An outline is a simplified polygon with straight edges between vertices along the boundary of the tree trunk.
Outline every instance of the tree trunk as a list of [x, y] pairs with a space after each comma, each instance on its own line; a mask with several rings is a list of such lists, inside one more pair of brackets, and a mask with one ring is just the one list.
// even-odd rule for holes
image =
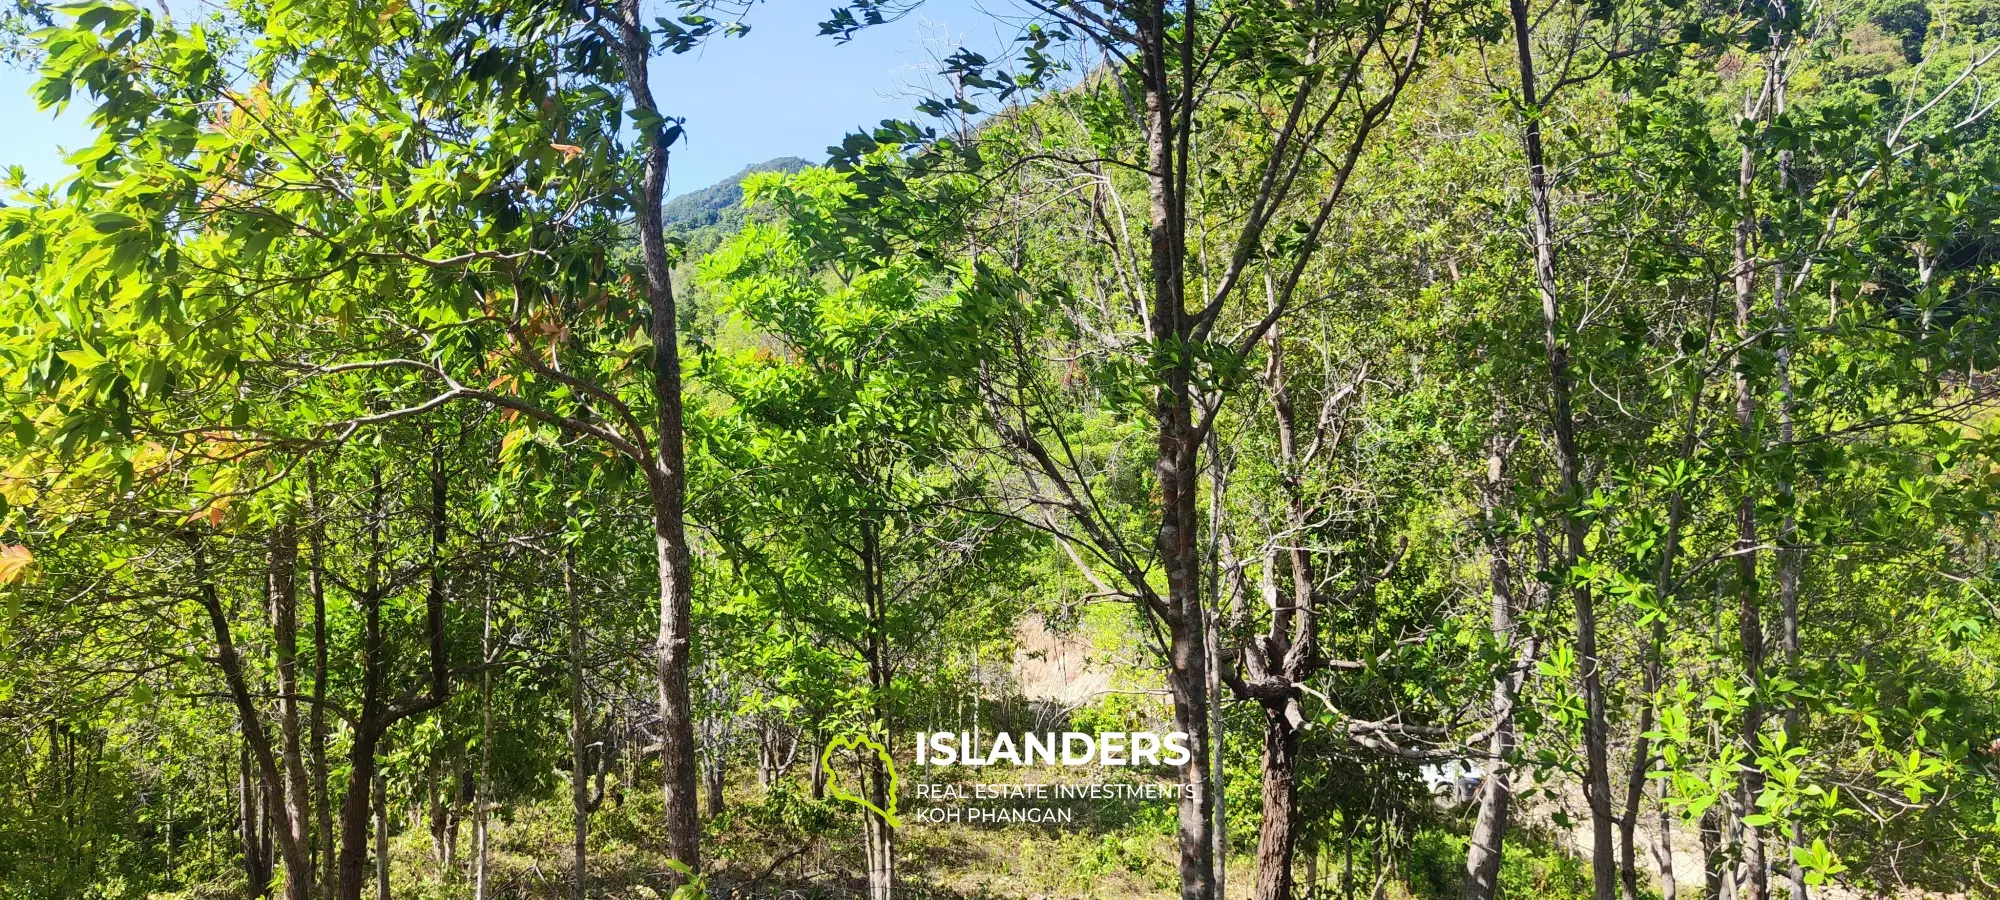
[[280, 826], [286, 834], [280, 845], [284, 863], [287, 900], [309, 900], [316, 880], [310, 853], [310, 788], [304, 763], [301, 721], [298, 708], [299, 684], [297, 665], [297, 599], [296, 590], [297, 534], [295, 521], [287, 519], [270, 534], [265, 587], [272, 622], [278, 693], [277, 703], [282, 775]]
[[[657, 407], [656, 444], [648, 475], [658, 572], [659, 628], [655, 649], [659, 692], [666, 855], [697, 873], [700, 869], [696, 761], [689, 672], [692, 629], [690, 556], [684, 528], [685, 479], [682, 399], [675, 298], [661, 215], [669, 167], [669, 142], [650, 85], [651, 38], [638, 0], [619, 0], [616, 12], [621, 62], [634, 109], [653, 117], [639, 128], [643, 168], [637, 200], [638, 226], [650, 311], [654, 395]], [[667, 879], [674, 886], [684, 881], [676, 872]]]
[[[444, 545], [447, 535], [447, 485], [442, 446], [434, 452], [431, 463], [431, 568], [426, 596], [425, 629], [428, 637], [429, 693], [414, 700], [391, 704], [384, 697], [382, 601], [385, 588], [382, 577], [385, 561], [382, 478], [376, 474], [368, 512], [369, 551], [366, 576], [360, 599], [363, 611], [362, 670], [362, 699], [349, 753], [347, 794], [342, 806], [336, 900], [359, 900], [366, 878], [370, 800], [385, 803], [376, 753], [385, 734], [397, 721], [435, 709], [450, 698], [450, 670], [445, 618], [446, 595], [442, 579]], [[377, 805], [377, 844], [386, 849], [386, 807]], [[378, 866], [378, 889], [385, 899], [388, 890], [386, 852]]]
[[815, 758], [811, 767], [810, 787], [812, 798], [816, 801], [824, 800], [826, 796], [827, 780], [827, 774], [824, 767], [820, 765], [819, 760]]
[[1711, 806], [1699, 821], [1699, 837], [1704, 865], [1704, 900], [1722, 900], [1724, 875], [1728, 864], [1723, 851], [1720, 806]]
[[[1779, 641], [1787, 677], [1799, 679], [1800, 652], [1799, 587], [1804, 552], [1797, 544], [1794, 485], [1789, 472], [1781, 472], [1777, 486], [1781, 508], [1785, 511], [1780, 522], [1776, 554], [1780, 618]], [[1781, 260], [1774, 267], [1772, 294], [1776, 325], [1783, 330], [1777, 356], [1779, 442], [1790, 447], [1795, 441], [1791, 322], [1787, 308], [1788, 268]], [[1784, 115], [1788, 102], [1787, 71], [1779, 60], [1773, 73], [1772, 116]], [[1810, 893], [1803, 868], [1795, 859], [1787, 859], [1787, 874], [1791, 889], [1790, 900], [1809, 900]], [[1785, 708], [1783, 725], [1788, 747], [1797, 746], [1802, 726], [1803, 711], [1796, 701]], [[1778, 152], [1776, 167], [1780, 190], [1792, 190], [1792, 149], [1786, 148]], [[1795, 817], [1791, 823], [1788, 848], [1803, 847], [1802, 823]]]
[[1288, 721], [1284, 708], [1267, 708], [1264, 717], [1262, 795], [1263, 821], [1260, 826], [1257, 856], [1255, 894], [1257, 900], [1292, 900], [1295, 888], [1292, 871], [1298, 836], [1296, 817], [1296, 761], [1299, 737]]
[[1344, 858], [1342, 874], [1340, 878], [1342, 900], [1351, 900], [1354, 870], [1353, 840], [1354, 834], [1352, 829], [1344, 829], [1343, 834], [1343, 854]]
[[[1161, 609], [1152, 610], [1165, 624], [1169, 643], [1167, 680], [1173, 703], [1176, 729], [1188, 735], [1190, 758], [1179, 777], [1188, 788], [1178, 806], [1179, 875], [1181, 900], [1212, 900], [1215, 895], [1213, 849], [1213, 798], [1208, 786], [1211, 743], [1207, 697], [1206, 618], [1201, 600], [1196, 506], [1199, 446], [1193, 425], [1191, 362], [1185, 349], [1192, 335], [1184, 294], [1185, 226], [1181, 176], [1185, 173], [1186, 129], [1192, 122], [1175, 115], [1188, 108], [1170, 70], [1169, 21], [1164, 2], [1148, 0], [1135, 8], [1135, 39], [1139, 46], [1148, 173], [1151, 336], [1155, 356], [1151, 366], [1161, 379], [1153, 405], [1158, 437], [1154, 473], [1160, 501], [1155, 544], [1168, 588]], [[1192, 21], [1181, 36], [1180, 63], [1192, 64]]]
[[1194, 613], [1169, 625], [1170, 680], [1176, 729], [1188, 735], [1189, 760], [1181, 769], [1180, 778], [1189, 789], [1183, 793], [1178, 806], [1181, 892], [1182, 900], [1210, 900], [1214, 891], [1212, 877], [1212, 797], [1207, 788], [1209, 748], [1205, 662], [1201, 633], [1203, 623], [1196, 596], [1184, 596], [1177, 605]]
[[1209, 713], [1208, 723], [1211, 737], [1208, 789], [1213, 799], [1213, 814], [1210, 827], [1211, 831], [1215, 900], [1224, 900], [1226, 889], [1228, 841], [1225, 799], [1226, 783], [1224, 732], [1221, 716], [1222, 712], [1220, 670], [1220, 637], [1216, 630], [1216, 621], [1204, 612], [1207, 674], [1205, 681], [1205, 690]]
[[687, 549], [681, 527], [679, 501], [656, 510], [656, 541], [660, 568], [661, 626], [656, 645], [659, 699], [662, 721], [662, 761], [666, 826], [667, 854], [695, 871], [699, 860], [695, 751], [689, 687], [689, 653], [692, 627], [691, 598], [687, 576]]
[[1660, 872], [1661, 900], [1677, 900], [1677, 881], [1674, 867], [1672, 833], [1674, 815], [1666, 801], [1670, 788], [1669, 781], [1662, 779], [1659, 784], [1658, 815], [1658, 834], [1653, 846], [1653, 855]]
[[[358, 732], [349, 755], [349, 775], [340, 818], [341, 852], [338, 859], [337, 882], [339, 900], [359, 900], [366, 877], [370, 816], [380, 789], [381, 779], [375, 768], [375, 735]], [[376, 825], [378, 854], [386, 847], [386, 812], [379, 812]]]
[[[1510, 0], [1510, 12], [1515, 39], [1522, 101], [1528, 112], [1523, 123], [1523, 145], [1527, 159], [1531, 206], [1531, 230], [1537, 286], [1543, 314], [1545, 355], [1550, 384], [1550, 416], [1563, 510], [1573, 510], [1581, 501], [1581, 459], [1577, 441], [1567, 341], [1559, 301], [1550, 176], [1546, 168], [1527, 0]], [[1592, 827], [1593, 900], [1612, 900], [1618, 889], [1608, 770], [1608, 722], [1597, 641], [1594, 603], [1589, 587], [1575, 578], [1572, 571], [1585, 555], [1585, 521], [1565, 513], [1564, 539], [1556, 573], [1568, 587], [1574, 609], [1576, 636], [1575, 654], [1580, 668], [1586, 716], [1584, 735], [1586, 772], [1584, 786]]]
[[1510, 760], [1515, 744], [1513, 707], [1524, 669], [1516, 639], [1512, 575], [1507, 543], [1499, 528], [1498, 509], [1504, 483], [1506, 452], [1497, 443], [1489, 457], [1486, 489], [1482, 491], [1482, 512], [1490, 553], [1491, 629], [1497, 644], [1506, 649], [1507, 668], [1496, 675], [1491, 689], [1494, 721], [1489, 750], [1492, 758], [1480, 791], [1478, 813], [1468, 849], [1462, 896], [1465, 900], [1493, 900], [1497, 896], [1499, 872], [1511, 813]]
[[[865, 822], [870, 864], [868, 878], [870, 900], [892, 900], [896, 877], [894, 829], [880, 815], [864, 810], [863, 817]], [[880, 758], [871, 752], [865, 756], [870, 802], [886, 810], [889, 803], [888, 774]]]
[[[1270, 616], [1267, 629], [1238, 654], [1250, 677], [1220, 669], [1214, 656], [1208, 661], [1242, 698], [1257, 700], [1266, 716], [1262, 807], [1255, 892], [1256, 900], [1291, 900], [1296, 888], [1292, 871], [1299, 834], [1295, 783], [1298, 733], [1304, 721], [1298, 705], [1303, 684], [1328, 665], [1320, 650], [1317, 613], [1322, 603], [1307, 542], [1318, 510], [1307, 503], [1302, 480], [1313, 450], [1300, 449], [1295, 412], [1288, 386], [1281, 327], [1274, 322], [1268, 331], [1269, 347], [1263, 378], [1277, 425], [1279, 471], [1285, 499], [1284, 533], [1291, 536], [1283, 558], [1290, 575], [1290, 597], [1283, 598], [1275, 582], [1281, 555], [1268, 550], [1264, 564], [1265, 592]], [[1318, 448], [1327, 417], [1335, 410], [1329, 405], [1316, 420], [1311, 447]], [[1220, 507], [1222, 468], [1215, 467], [1213, 503]], [[1348, 597], [1359, 596], [1373, 581], [1365, 575]], [[1274, 292], [1268, 310], [1275, 317], [1280, 308]], [[1226, 545], [1227, 534], [1218, 535], [1218, 549]], [[1233, 584], [1231, 597], [1246, 592]], [[1218, 817], [1215, 827], [1222, 830], [1225, 823]], [[1211, 527], [1222, 528], [1219, 515]]]
[[[1738, 631], [1745, 675], [1753, 692], [1742, 717], [1740, 737], [1748, 760], [1739, 777], [1739, 818], [1755, 813], [1764, 777], [1756, 763], [1765, 714], [1762, 699], [1765, 651], [1757, 570], [1759, 550], [1755, 489], [1747, 485], [1737, 504], [1737, 539], [1735, 551], [1737, 567]], [[1756, 172], [1756, 153], [1747, 143], [1740, 152], [1738, 198], [1745, 207], [1735, 226], [1733, 250], [1736, 330], [1739, 340], [1748, 340], [1753, 328], [1753, 305], [1756, 275], [1751, 242], [1759, 226], [1755, 213], [1750, 209]], [[1746, 368], [1738, 365], [1735, 372], [1736, 416], [1747, 468], [1762, 449], [1756, 422], [1754, 387]], [[1766, 900], [1768, 888], [1767, 866], [1761, 827], [1742, 822], [1745, 900]], [[1765, 77], [1756, 98], [1745, 98], [1745, 119], [1758, 119], [1768, 110], [1777, 71], [1776, 56], [1767, 55]]]
[[[259, 781], [254, 785], [258, 798], [258, 808], [260, 827], [260, 837], [259, 855], [267, 881], [275, 872], [274, 836], [278, 829], [277, 813], [273, 808], [278, 804], [275, 795], [268, 782]], [[73, 748], [74, 736], [70, 740]]]
[[[390, 883], [390, 867], [391, 859], [389, 839], [386, 780], [383, 774], [377, 771], [372, 774], [375, 801], [373, 805], [374, 817], [375, 873], [377, 900], [391, 900]], [[365, 797], [368, 792], [362, 790], [361, 795]]]
[[[864, 660], [868, 673], [874, 727], [883, 735], [892, 734], [886, 702], [892, 680], [887, 629], [887, 597], [882, 581], [878, 524], [864, 519], [860, 559], [867, 624]], [[894, 829], [880, 814], [863, 811], [869, 867], [868, 878], [870, 900], [891, 900], [895, 881]], [[883, 810], [891, 808], [887, 767], [877, 754], [869, 752], [862, 757], [870, 803]]]
[[268, 845], [262, 838], [264, 817], [259, 802], [259, 788], [253, 773], [247, 743], [238, 746], [237, 780], [239, 832], [248, 895], [255, 898], [269, 897], [270, 891], [270, 863], [266, 849]]
[[[283, 791], [291, 765], [282, 770], [250, 691], [249, 682], [209, 566], [202, 537], [190, 532], [187, 537], [199, 599], [205, 609], [217, 647], [217, 657], [236, 711], [259, 788], [260, 806], [269, 821], [282, 815], [283, 822], [268, 821], [261, 836], [267, 844], [274, 836], [287, 874], [287, 900], [306, 900], [310, 897], [312, 868], [305, 840], [303, 816], [273, 813], [271, 808]], [[270, 852], [262, 853], [268, 883]], [[302, 771], [298, 780], [303, 787]]]
[[758, 749], [758, 780], [760, 788], [769, 791], [777, 776], [778, 759], [775, 730], [767, 716], [759, 715], [757, 723]]
[[387, 833], [386, 810], [379, 808], [385, 789], [377, 767], [376, 753], [381, 735], [378, 721], [383, 679], [381, 664], [383, 638], [381, 620], [381, 579], [385, 553], [383, 538], [383, 483], [379, 471], [374, 475], [369, 503], [367, 533], [369, 548], [365, 582], [359, 599], [363, 614], [361, 722], [357, 723], [349, 754], [349, 772], [340, 820], [340, 851], [337, 863], [337, 900], [359, 900], [367, 874], [370, 812], [376, 817], [376, 854], [384, 859], [378, 864], [379, 892], [387, 896]]
[[491, 764], [491, 751], [493, 736], [491, 667], [493, 663], [492, 585], [489, 577], [482, 603], [482, 637], [480, 697], [481, 736], [478, 778], [474, 799], [475, 854], [473, 878], [475, 900], [487, 900], [488, 892], [489, 829]]
[[440, 761], [433, 759], [428, 762], [424, 780], [424, 815], [431, 839], [432, 862], [436, 870], [436, 877], [441, 882], [445, 876], [445, 807], [439, 771]]
[[586, 760], [587, 728], [584, 689], [584, 637], [581, 608], [574, 588], [574, 563], [571, 551], [565, 547], [561, 561], [568, 627], [570, 748], [571, 756], [570, 788], [573, 811], [572, 860], [572, 898], [583, 900], [587, 896], [588, 875], [587, 844], [590, 812], [587, 783]]
[[444, 796], [444, 864], [437, 879], [458, 878], [458, 831], [466, 819], [466, 754], [453, 751], [442, 789]]
[[706, 809], [704, 814], [709, 818], [713, 818], [722, 814], [725, 810], [726, 764], [721, 748], [713, 748], [707, 757], [702, 773]]
[[306, 532], [309, 550], [308, 583], [313, 605], [313, 703], [310, 713], [309, 751], [312, 771], [318, 875], [321, 896], [332, 896], [335, 884], [335, 859], [327, 751], [328, 738], [324, 708], [328, 685], [328, 641], [325, 595], [325, 571], [324, 556], [325, 538], [324, 513], [318, 503], [316, 470], [309, 459], [307, 470], [307, 507], [311, 520]]

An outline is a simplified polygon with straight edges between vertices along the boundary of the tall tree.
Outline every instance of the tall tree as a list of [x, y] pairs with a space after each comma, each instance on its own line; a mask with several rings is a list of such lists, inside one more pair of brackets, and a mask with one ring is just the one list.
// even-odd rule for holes
[[[990, 378], [988, 407], [1004, 447], [1026, 482], [1030, 524], [1053, 531], [1094, 581], [1103, 566], [1155, 631], [1178, 729], [1191, 737], [1178, 835], [1181, 896], [1187, 900], [1217, 896], [1208, 653], [1212, 598], [1202, 571], [1200, 496], [1205, 439], [1225, 401], [1252, 379], [1245, 361], [1292, 307], [1300, 281], [1372, 135], [1427, 57], [1428, 43], [1450, 12], [1427, 3], [1389, 3], [1337, 10], [1271, 2], [1211, 3], [1138, 0], [1105, 4], [1037, 1], [1019, 73], [1001, 72], [978, 54], [963, 51], [947, 60], [946, 74], [969, 94], [992, 93], [1002, 102], [1025, 87], [1048, 86], [1056, 72], [1048, 46], [1072, 42], [1108, 68], [1051, 101], [1076, 110], [1086, 134], [1063, 134], [1064, 128], [988, 132], [977, 137], [982, 147], [1018, 146], [1020, 198], [1038, 197], [1042, 175], [1090, 186], [1074, 199], [1081, 248], [1104, 247], [1071, 259], [1082, 283], [1116, 284], [1117, 295], [1090, 303], [1039, 268], [1046, 260], [1007, 250], [1006, 226], [981, 242], [1082, 332], [1060, 338], [1104, 343], [1104, 375], [1124, 380], [1112, 405], [1151, 422], [1147, 496], [1139, 526], [1110, 511], [1097, 465], [1076, 452], [1074, 392], [1049, 385], [1048, 363], [1033, 352], [1046, 340], [1030, 314], [1009, 341], [1018, 352]], [[825, 30], [844, 35], [914, 3], [862, 2], [838, 9]], [[1221, 145], [1245, 155], [1230, 186], [1205, 186], [1196, 173]], [[1211, 189], [1249, 200], [1242, 215], [1206, 220], [1201, 195]], [[1276, 282], [1271, 303], [1248, 303], [1243, 285], [1267, 267]], [[851, 138], [847, 150], [922, 136], [913, 127]], [[1222, 135], [1243, 114], [1257, 118], [1259, 140], [1247, 144]], [[962, 96], [925, 107], [947, 117], [975, 114], [980, 108]], [[1273, 106], [1237, 103], [1236, 91], [1254, 85], [1276, 99]]]
[[[936, 260], [877, 253], [875, 241], [914, 234], [945, 240], [959, 205], [918, 201], [868, 202], [849, 175], [816, 168], [790, 177], [758, 176], [746, 187], [749, 203], [774, 205], [784, 215], [771, 225], [753, 223], [703, 265], [702, 282], [716, 286], [720, 309], [747, 332], [763, 336], [761, 344], [706, 360], [706, 380], [733, 401], [718, 434], [730, 436], [726, 457], [771, 504], [767, 521], [740, 521], [727, 528], [725, 552], [784, 618], [805, 623], [859, 663], [861, 685], [845, 718], [876, 739], [888, 741], [904, 721], [895, 699], [910, 688], [912, 652], [951, 610], [945, 598], [973, 594], [1005, 572], [1004, 559], [1015, 550], [1007, 524], [971, 510], [985, 489], [973, 452], [980, 446], [977, 370], [985, 361], [977, 339], [998, 312], [981, 268], [950, 272]], [[896, 887], [895, 823], [872, 811], [864, 816], [870, 898], [889, 900]], [[890, 771], [876, 753], [861, 753], [867, 797], [880, 810], [892, 809]]]

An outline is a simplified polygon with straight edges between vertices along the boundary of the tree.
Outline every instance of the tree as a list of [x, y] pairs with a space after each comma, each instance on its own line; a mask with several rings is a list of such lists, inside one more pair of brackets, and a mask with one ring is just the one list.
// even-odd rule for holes
[[[771, 511], [769, 521], [725, 530], [726, 553], [780, 612], [840, 646], [861, 665], [863, 685], [848, 699], [861, 731], [888, 742], [900, 724], [895, 708], [910, 676], [908, 650], [952, 611], [952, 598], [980, 592], [1014, 550], [1005, 521], [982, 516], [974, 506], [984, 492], [981, 468], [970, 455], [978, 446], [978, 338], [996, 312], [980, 270], [950, 273], [933, 261], [874, 255], [866, 242], [919, 230], [932, 240], [951, 224], [919, 203], [863, 204], [852, 177], [815, 168], [790, 177], [754, 176], [745, 186], [752, 205], [771, 203], [782, 215], [774, 224], [754, 223], [703, 265], [702, 279], [715, 287], [722, 310], [747, 333], [763, 336], [757, 346], [704, 360], [704, 382], [725, 393], [734, 404], [719, 430], [733, 444], [728, 454]], [[895, 886], [894, 825], [881, 814], [864, 814], [871, 898], [889, 900]], [[862, 753], [868, 801], [883, 811], [892, 808], [888, 770], [877, 754]]]
[[[180, 29], [132, 6], [95, 5], [44, 38], [48, 61], [39, 101], [58, 105], [81, 89], [95, 98], [99, 142], [81, 157], [89, 186], [9, 213], [10, 263], [89, 312], [80, 320], [32, 313], [54, 327], [28, 338], [53, 354], [90, 346], [91, 362], [47, 371], [32, 390], [71, 411], [46, 438], [63, 451], [106, 446], [120, 467], [140, 440], [219, 442], [246, 456], [342, 445], [373, 427], [470, 400], [602, 442], [636, 466], [650, 498], [659, 578], [658, 670], [670, 836], [675, 857], [698, 868], [692, 725], [687, 688], [691, 623], [677, 317], [660, 215], [670, 148], [683, 129], [658, 110], [645, 65], [655, 49], [687, 50], [708, 36], [747, 30], [689, 5], [681, 22], [647, 26], [635, 0], [600, 7], [559, 4], [320, 10], [280, 5], [243, 7], [232, 21], [272, 35], [255, 45], [231, 40], [227, 30]], [[341, 896], [359, 892], [363, 832], [344, 828]], [[276, 422], [265, 404], [305, 393], [329, 400]], [[629, 216], [637, 222], [638, 266], [614, 261]], [[350, 814], [366, 812], [367, 780], [350, 784]], [[620, 136], [628, 114], [639, 132], [632, 148]], [[256, 78], [241, 89], [224, 73], [241, 69]]]

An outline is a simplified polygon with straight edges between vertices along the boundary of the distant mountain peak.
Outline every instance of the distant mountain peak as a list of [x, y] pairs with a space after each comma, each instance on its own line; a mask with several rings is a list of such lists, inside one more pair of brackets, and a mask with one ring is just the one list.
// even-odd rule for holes
[[662, 221], [667, 228], [690, 230], [714, 225], [722, 218], [725, 211], [740, 204], [742, 197], [742, 182], [750, 175], [767, 171], [794, 172], [810, 167], [813, 163], [801, 158], [787, 156], [750, 165], [733, 175], [707, 187], [677, 197], [662, 205]]

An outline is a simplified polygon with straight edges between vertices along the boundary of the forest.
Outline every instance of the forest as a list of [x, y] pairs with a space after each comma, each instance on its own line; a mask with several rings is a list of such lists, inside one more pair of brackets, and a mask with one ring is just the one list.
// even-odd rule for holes
[[[762, 37], [757, 0], [221, 0], [200, 4], [8, 1], [0, 16], [6, 63], [36, 71], [35, 104], [86, 113], [93, 137], [53, 185], [0, 179], [0, 898], [818, 898], [1302, 900], [1771, 900], [2000, 896], [2000, 132], [2000, 0], [998, 0], [983, 10], [1010, 41], [942, 52], [910, 112], [669, 202], [681, 98], [726, 87], [659, 78], [654, 59]], [[922, 0], [831, 0], [817, 39], [837, 43], [922, 11]]]

